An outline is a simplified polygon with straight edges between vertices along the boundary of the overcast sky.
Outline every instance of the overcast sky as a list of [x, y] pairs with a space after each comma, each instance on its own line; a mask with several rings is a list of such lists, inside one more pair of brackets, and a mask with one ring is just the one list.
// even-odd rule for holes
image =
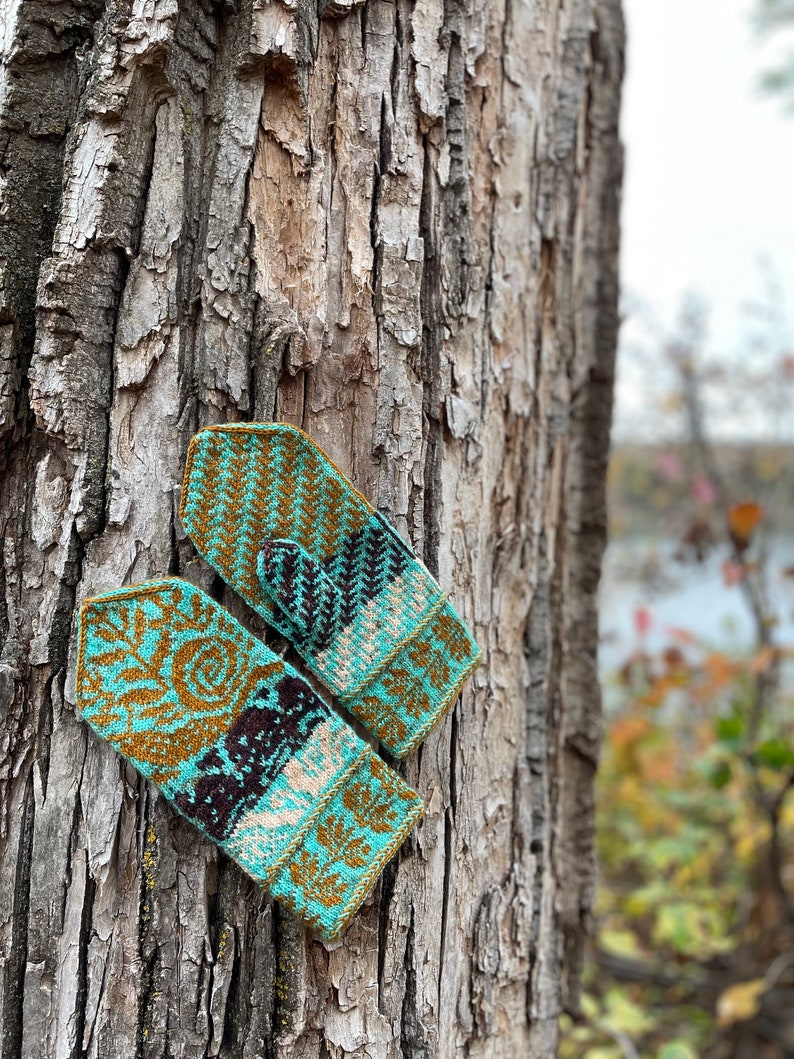
[[759, 93], [758, 79], [771, 54], [755, 36], [750, 16], [752, 0], [667, 0], [662, 4], [639, 0], [625, 0], [628, 35], [628, 66], [621, 128], [626, 151], [621, 268], [625, 311], [630, 314], [621, 341], [616, 432], [631, 433], [641, 417], [648, 390], [648, 373], [636, 354], [648, 331], [635, 310], [638, 301], [651, 309], [660, 330], [672, 329], [686, 291], [696, 292], [710, 305], [710, 351], [730, 359], [745, 347], [748, 329], [747, 302], [759, 296], [764, 282], [759, 262], [764, 259], [779, 285], [786, 340], [794, 343], [794, 117], [785, 114], [781, 102]]

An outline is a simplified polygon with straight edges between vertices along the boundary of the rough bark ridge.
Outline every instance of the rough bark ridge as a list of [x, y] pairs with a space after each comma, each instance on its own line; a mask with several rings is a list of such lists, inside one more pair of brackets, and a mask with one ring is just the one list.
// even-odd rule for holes
[[[554, 1055], [558, 1013], [577, 1004], [583, 937], [592, 897], [592, 786], [599, 736], [595, 598], [604, 538], [604, 482], [616, 330], [616, 269], [621, 158], [616, 129], [624, 43], [619, 0], [194, 0], [3, 0], [1, 108], [0, 377], [2, 580], [0, 587], [0, 937], [1, 1057], [390, 1057]], [[104, 589], [175, 571], [209, 588], [247, 622], [251, 618], [196, 559], [177, 519], [179, 484], [189, 436], [202, 423], [279, 417], [306, 428], [412, 542], [473, 626], [486, 660], [453, 712], [404, 768], [429, 803], [428, 813], [341, 944], [315, 944], [81, 724], [72, 707], [74, 602]]]

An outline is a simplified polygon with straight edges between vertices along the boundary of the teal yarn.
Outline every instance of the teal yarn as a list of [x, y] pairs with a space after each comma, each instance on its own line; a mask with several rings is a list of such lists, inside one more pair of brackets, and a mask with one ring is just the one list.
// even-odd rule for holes
[[180, 513], [183, 526], [201, 555], [262, 617], [286, 636], [319, 679], [397, 758], [407, 755], [441, 719], [480, 660], [480, 650], [440, 587], [398, 534], [303, 431], [284, 424], [241, 424], [206, 428], [192, 438], [184, 478]]
[[244, 870], [327, 941], [339, 935], [366, 896], [383, 867], [423, 812], [423, 801], [332, 711], [294, 669], [252, 636], [220, 606], [191, 584], [172, 577], [108, 593], [82, 603], [78, 625], [77, 708], [89, 725], [157, 786], [176, 809], [241, 865]]

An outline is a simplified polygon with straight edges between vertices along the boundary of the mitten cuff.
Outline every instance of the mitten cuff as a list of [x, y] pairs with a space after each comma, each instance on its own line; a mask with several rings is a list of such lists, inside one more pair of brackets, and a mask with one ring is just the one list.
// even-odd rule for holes
[[402, 642], [365, 681], [337, 700], [366, 726], [395, 757], [402, 758], [408, 755], [442, 719], [481, 658], [481, 652], [448, 600], [444, 598], [427, 616], [410, 639]]
[[378, 876], [424, 811], [422, 799], [368, 747], [353, 768], [342, 774], [309, 829], [304, 832], [300, 843], [267, 882], [269, 892], [312, 928], [317, 936], [329, 942], [341, 934], [372, 888]]

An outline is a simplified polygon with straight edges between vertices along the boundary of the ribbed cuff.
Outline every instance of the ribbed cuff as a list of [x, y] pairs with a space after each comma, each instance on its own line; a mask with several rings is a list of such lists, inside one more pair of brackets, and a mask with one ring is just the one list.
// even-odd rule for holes
[[373, 886], [378, 876], [425, 810], [423, 800], [368, 748], [358, 765], [335, 791], [299, 844], [267, 884], [268, 891], [301, 919], [310, 925], [318, 937], [329, 942], [341, 934]]
[[400, 644], [365, 682], [352, 693], [339, 698], [339, 703], [360, 719], [363, 723], [395, 757], [402, 758], [409, 754], [441, 720], [480, 661], [481, 652], [447, 599], [436, 609], [432, 610], [411, 639]]

